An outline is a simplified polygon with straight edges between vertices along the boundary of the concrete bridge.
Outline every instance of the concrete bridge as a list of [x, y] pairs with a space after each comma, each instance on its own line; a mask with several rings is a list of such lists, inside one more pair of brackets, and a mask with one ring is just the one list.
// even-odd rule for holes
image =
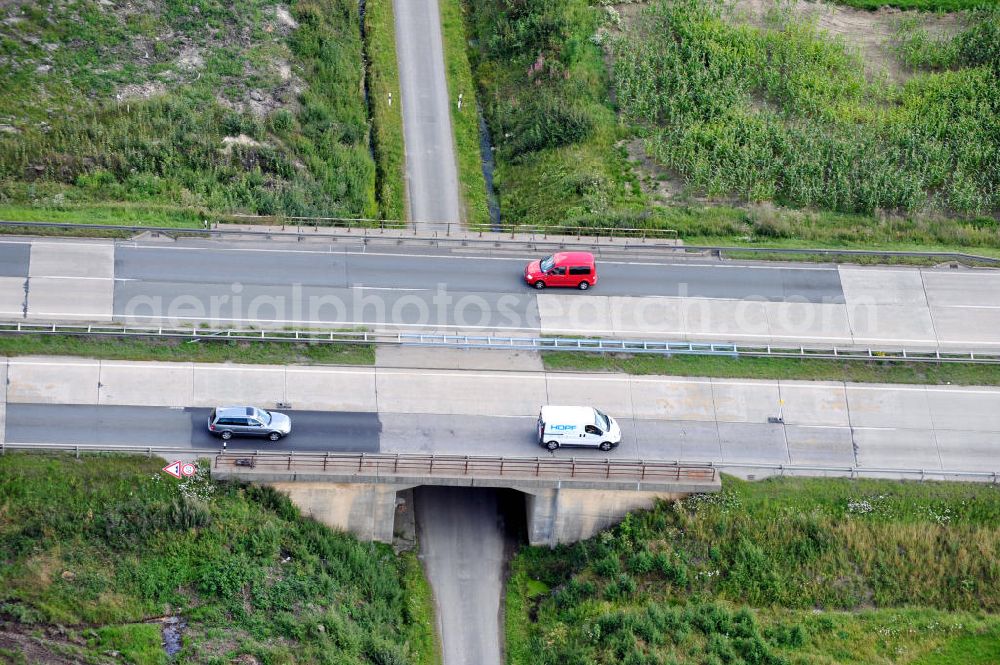
[[397, 492], [421, 485], [471, 486], [512, 489], [525, 494], [526, 518], [529, 542], [533, 545], [554, 545], [586, 539], [621, 520], [628, 511], [652, 507], [656, 499], [675, 499], [694, 493], [719, 491], [720, 479], [716, 469], [709, 465], [617, 460], [385, 454], [224, 453], [213, 458], [212, 477], [267, 484], [287, 494], [304, 513], [329, 526], [349, 531], [363, 539], [389, 542], [393, 540]]

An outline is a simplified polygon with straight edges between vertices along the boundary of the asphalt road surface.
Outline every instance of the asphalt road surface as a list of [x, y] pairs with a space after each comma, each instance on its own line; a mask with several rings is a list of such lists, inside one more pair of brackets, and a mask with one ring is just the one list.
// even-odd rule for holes
[[31, 245], [22, 241], [14, 243], [6, 242], [0, 243], [0, 276], [5, 277], [27, 277], [28, 273]]
[[[207, 431], [207, 417], [210, 409], [134, 406], [24, 404], [8, 403], [7, 408], [6, 441], [22, 443], [54, 443], [123, 446], [169, 446], [199, 448], [221, 447], [222, 442]], [[226, 445], [229, 450], [328, 451], [378, 452], [381, 427], [376, 413], [292, 411], [292, 434], [276, 442], [261, 438], [235, 438]]]
[[505, 532], [495, 489], [424, 486], [415, 489], [414, 502], [421, 555], [435, 597], [436, 615], [444, 665], [500, 665], [500, 606], [505, 548]]
[[[324, 252], [243, 247], [221, 244], [211, 246], [179, 245], [168, 247], [119, 244], [115, 250], [113, 315], [137, 324], [170, 321], [225, 320], [282, 323], [289, 325], [442, 325], [462, 328], [537, 329], [541, 326], [536, 294], [521, 278], [528, 257], [502, 258], [453, 253], [434, 254], [350, 251], [344, 248]], [[838, 270], [828, 267], [788, 267], [728, 264], [724, 266], [626, 261], [599, 261], [599, 282], [593, 293], [604, 296], [668, 296], [838, 303], [844, 299]], [[591, 296], [572, 289], [557, 290], [576, 299]]]
[[[418, 230], [430, 231], [443, 226], [434, 222], [460, 222], [459, 190], [450, 111], [455, 100], [450, 99], [445, 73], [438, 0], [393, 0], [404, 134], [407, 188], [410, 218]], [[474, 99], [467, 101], [466, 112], [474, 112]]]
[[[250, 248], [222, 244], [216, 247], [182, 247], [138, 246], [119, 244], [115, 253], [115, 277], [138, 293], [160, 292], [156, 285], [199, 284], [227, 287], [219, 293], [230, 294], [233, 283], [242, 284], [244, 297], [249, 297], [257, 290], [307, 287], [395, 290], [399, 292], [432, 291], [444, 284], [450, 291], [521, 295], [534, 292], [522, 279], [526, 258], [504, 258], [457, 254], [406, 254], [346, 251], [327, 252]], [[598, 262], [599, 281], [595, 291], [607, 296], [679, 296], [782, 301], [792, 299], [811, 302], [844, 302], [838, 270], [832, 267], [749, 265], [713, 265], [623, 260]], [[572, 289], [560, 289], [559, 293], [577, 293]], [[0, 266], [6, 258], [0, 253]]]

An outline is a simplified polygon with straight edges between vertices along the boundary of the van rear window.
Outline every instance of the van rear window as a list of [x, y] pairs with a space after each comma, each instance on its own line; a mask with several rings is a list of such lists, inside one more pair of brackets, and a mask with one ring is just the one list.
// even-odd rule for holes
[[574, 275], [587, 275], [591, 274], [591, 270], [589, 266], [573, 266], [575, 267], [570, 267], [569, 274]]

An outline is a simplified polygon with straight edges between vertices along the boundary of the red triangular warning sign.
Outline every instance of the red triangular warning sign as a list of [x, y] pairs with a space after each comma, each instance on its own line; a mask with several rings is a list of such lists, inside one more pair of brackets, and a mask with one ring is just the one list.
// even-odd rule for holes
[[179, 479], [182, 477], [181, 471], [180, 469], [181, 465], [181, 461], [174, 461], [167, 466], [162, 469], [165, 472]]

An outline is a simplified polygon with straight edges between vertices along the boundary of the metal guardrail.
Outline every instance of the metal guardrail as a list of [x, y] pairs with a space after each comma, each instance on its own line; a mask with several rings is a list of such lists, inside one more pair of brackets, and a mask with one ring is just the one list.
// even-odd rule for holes
[[[876, 467], [804, 465], [739, 462], [692, 462], [676, 460], [671, 461], [645, 462], [645, 464], [661, 464], [669, 468], [693, 469], [699, 472], [713, 469], [716, 473], [726, 470], [746, 470], [751, 469], [774, 472], [778, 475], [835, 475], [854, 479], [867, 477], [876, 478], [889, 476], [912, 477], [917, 480], [962, 479], [1000, 484], [1000, 470], [986, 471]], [[180, 455], [191, 455], [210, 458], [214, 462], [215, 458], [249, 459], [271, 456], [280, 461], [293, 457], [296, 461], [308, 456], [325, 457], [326, 453], [293, 454], [257, 451], [242, 453], [231, 451], [222, 454], [218, 448], [204, 449], [169, 446], [119, 446], [79, 444], [24, 443], [0, 441], [0, 456], [10, 450], [26, 450], [64, 452], [73, 453], [78, 457], [83, 453], [127, 453], [151, 456], [155, 454]], [[540, 458], [488, 458], [428, 455], [423, 457], [451, 458], [464, 464], [465, 460], [493, 459], [519, 460], [531, 463]], [[627, 462], [633, 464], [644, 463], [637, 460], [575, 460], [578, 465], [584, 462], [597, 464], [599, 468], [609, 462]], [[351, 455], [353, 466], [360, 457], [374, 458], [373, 454], [361, 454], [330, 453], [337, 456]], [[550, 458], [564, 464], [569, 463], [571, 472], [574, 459]], [[232, 468], [246, 468], [233, 462]]]
[[344, 476], [454, 478], [523, 480], [528, 479], [654, 483], [690, 481], [699, 482], [715, 482], [718, 470], [708, 464], [686, 464], [639, 460], [581, 459], [441, 455], [431, 454], [343, 453], [274, 453], [252, 454], [229, 452], [214, 456], [213, 469], [242, 469], [326, 473]]
[[196, 448], [160, 445], [149, 446], [129, 445], [110, 445], [66, 443], [12, 442], [0, 441], [0, 454], [4, 454], [9, 450], [28, 450], [62, 452], [74, 453], [76, 457], [80, 457], [81, 453], [114, 453], [143, 454], [149, 457], [160, 453], [172, 454], [195, 455], [201, 457], [210, 457], [219, 453], [220, 448]]
[[509, 235], [513, 238], [518, 235], [594, 237], [677, 240], [679, 236], [678, 230], [635, 227], [568, 226], [549, 224], [502, 224], [498, 228], [488, 223], [430, 222], [395, 220], [383, 220], [368, 218], [299, 217], [293, 216], [260, 216], [234, 214], [218, 217], [217, 224], [235, 224], [306, 227], [362, 230], [369, 229], [380, 231], [391, 230], [397, 231], [406, 230], [417, 234], [417, 224], [429, 226], [446, 237], [466, 233], [495, 233]]
[[[659, 242], [650, 238], [608, 237], [579, 235], [575, 241], [567, 238], [553, 239], [547, 234], [520, 240], [510, 240], [433, 235], [421, 237], [415, 230], [405, 238], [430, 242], [436, 244], [475, 245], [499, 247], [531, 247], [550, 246], [554, 248], [583, 247], [598, 251], [602, 248], [621, 250], [651, 249], [676, 254], [711, 254], [722, 258], [731, 254], [820, 258], [834, 260], [838, 258], [907, 259], [931, 262], [951, 262], [1000, 267], [1000, 258], [961, 252], [937, 251], [933, 252], [816, 248], [758, 247], [694, 245]], [[144, 233], [148, 232], [171, 236], [193, 235], [212, 236], [235, 235], [266, 238], [274, 237], [275, 232], [224, 229], [84, 224], [53, 222], [25, 222], [0, 220], [0, 227], [34, 229], [62, 229], [79, 231]], [[330, 239], [351, 238], [363, 241], [382, 236], [387, 229], [360, 227], [342, 227], [345, 233], [338, 235], [329, 235]], [[295, 239], [314, 238], [315, 234], [298, 231], [284, 234]], [[487, 230], [473, 232], [482, 236]]]
[[747, 463], [734, 463], [711, 463], [717, 469], [757, 469], [774, 472], [778, 475], [814, 475], [818, 473], [847, 477], [852, 479], [865, 478], [877, 478], [889, 476], [913, 477], [918, 480], [931, 480], [940, 479], [951, 480], [964, 478], [973, 481], [982, 481], [1000, 484], [1000, 471], [981, 471], [897, 468], [885, 467], [827, 466]]
[[916, 363], [957, 363], [1000, 364], [1000, 350], [967, 350], [880, 348], [857, 346], [816, 347], [619, 339], [456, 335], [412, 332], [289, 330], [149, 327], [107, 324], [52, 324], [13, 322], [0, 322], [0, 334], [28, 334], [108, 337], [141, 339], [145, 338], [180, 339], [192, 342], [232, 341], [282, 343], [392, 345], [466, 349], [517, 350], [543, 352], [621, 353], [669, 356], [677, 355], [852, 360]]

